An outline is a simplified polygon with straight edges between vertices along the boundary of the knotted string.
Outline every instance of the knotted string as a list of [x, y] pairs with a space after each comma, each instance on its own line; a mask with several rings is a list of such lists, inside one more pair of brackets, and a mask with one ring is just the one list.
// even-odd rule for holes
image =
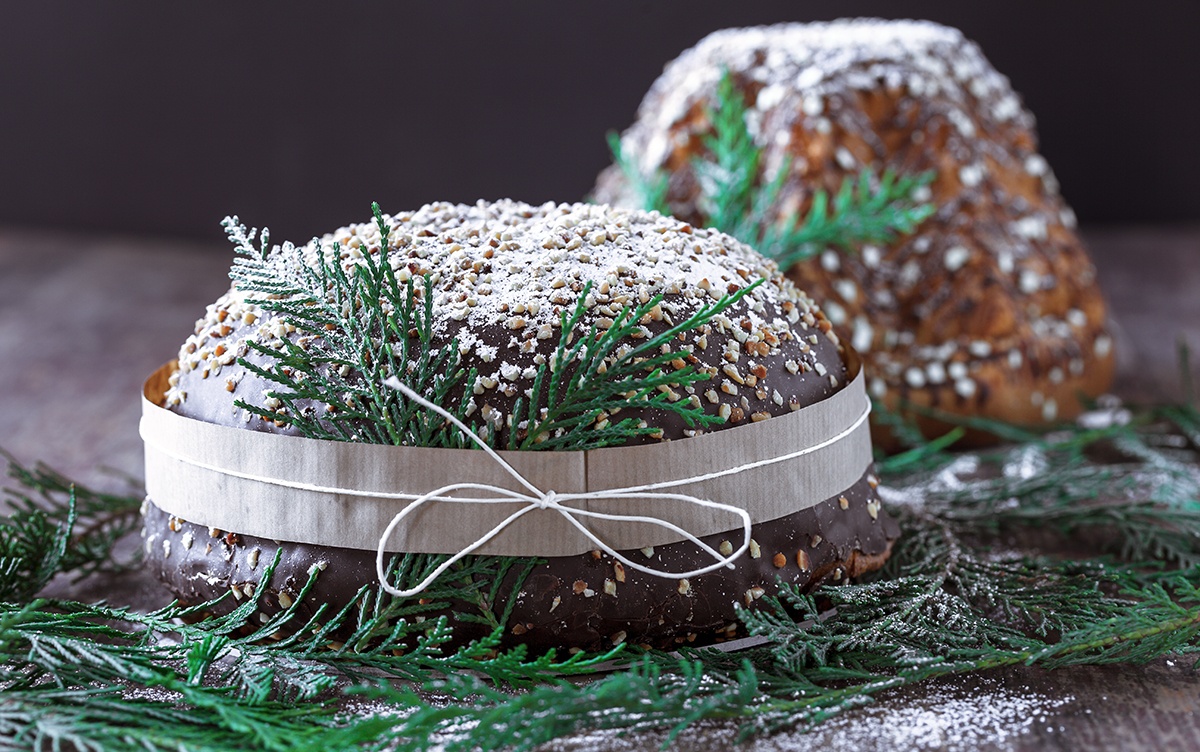
[[[445, 418], [458, 428], [529, 492], [525, 493], [489, 484], [471, 483], [450, 484], [418, 496], [392, 519], [382, 535], [377, 548], [376, 566], [378, 580], [385, 591], [398, 597], [409, 597], [420, 593], [455, 563], [484, 545], [521, 517], [535, 510], [555, 510], [598, 548], [630, 568], [658, 577], [686, 579], [724, 568], [734, 569], [733, 562], [749, 548], [752, 520], [746, 509], [686, 494], [657, 492], [661, 489], [693, 484], [749, 470], [802, 456], [838, 442], [853, 433], [868, 417], [870, 410], [869, 399], [864, 411], [851, 426], [823, 442], [786, 454], [699, 476], [615, 489], [605, 489], [580, 493], [557, 493], [552, 489], [543, 491], [527, 480], [462, 422], [443, 408], [427, 400], [393, 376], [385, 381], [385, 385], [401, 392], [405, 397]], [[412, 588], [398, 589], [387, 581], [384, 562], [386, 545], [397, 526], [411, 513], [430, 501], [475, 504], [525, 502], [524, 506], [507, 517], [473, 543], [444, 561]], [[723, 555], [691, 533], [669, 521], [649, 516], [605, 513], [565, 506], [566, 501], [632, 498], [645, 499], [670, 499], [729, 512], [742, 520], [743, 539], [741, 545], [729, 555]], [[709, 565], [685, 572], [669, 572], [652, 568], [629, 559], [603, 541], [579, 521], [578, 517], [652, 524], [668, 529], [694, 544], [715, 560]], [[448, 496], [451, 492], [463, 490], [487, 491], [490, 496], [472, 497]]]
[[[142, 420], [141, 433], [147, 444], [168, 457], [212, 472], [255, 482], [322, 494], [383, 499], [411, 500], [410, 504], [394, 517], [381, 537], [377, 548], [376, 569], [381, 586], [391, 594], [406, 597], [420, 593], [453, 564], [487, 543], [511, 524], [535, 509], [554, 509], [598, 548], [632, 569], [663, 578], [688, 578], [724, 568], [735, 568], [732, 562], [749, 548], [752, 520], [746, 509], [685, 494], [660, 492], [664, 489], [693, 484], [740, 473], [807, 455], [835, 444], [852, 435], [868, 419], [871, 407], [869, 399], [864, 399], [865, 409], [847, 428], [821, 442], [781, 455], [702, 475], [629, 487], [568, 494], [541, 490], [526, 479], [460, 421], [439, 406], [428, 401], [393, 377], [384, 382], [418, 404], [449, 420], [482, 449], [528, 492], [515, 491], [489, 484], [471, 483], [450, 484], [423, 494], [337, 487], [261, 475], [202, 461], [165, 447], [146, 432], [146, 417]], [[409, 514], [430, 501], [453, 503], [501, 503], [524, 502], [525, 506], [514, 512], [478, 540], [440, 565], [415, 587], [405, 590], [394, 588], [388, 583], [384, 569], [384, 549], [395, 529]], [[611, 514], [564, 506], [564, 502], [591, 499], [628, 499], [632, 498], [676, 500], [731, 513], [742, 519], [743, 543], [728, 556], [723, 556], [690, 532], [667, 520], [641, 515]], [[691, 542], [714, 559], [712, 564], [686, 572], [669, 572], [653, 569], [621, 555], [580, 522], [577, 517], [657, 525]], [[464, 497], [446, 495], [461, 490], [485, 491], [489, 496]]]

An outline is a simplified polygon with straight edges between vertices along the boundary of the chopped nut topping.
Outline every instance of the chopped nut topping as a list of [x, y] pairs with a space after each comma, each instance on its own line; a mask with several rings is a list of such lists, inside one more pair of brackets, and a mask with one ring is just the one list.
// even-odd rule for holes
[[801, 571], [806, 572], [811, 571], [811, 562], [808, 554], [804, 549], [799, 549], [796, 554], [796, 561]]

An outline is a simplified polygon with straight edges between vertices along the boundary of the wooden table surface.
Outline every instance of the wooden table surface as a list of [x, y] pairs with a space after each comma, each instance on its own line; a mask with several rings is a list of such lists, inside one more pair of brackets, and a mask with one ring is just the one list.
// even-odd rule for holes
[[[233, 254], [216, 239], [210, 243], [0, 229], [0, 445], [24, 461], [43, 460], [81, 481], [108, 487], [116, 483], [107, 469], [140, 476], [141, 446], [137, 431], [140, 383], [153, 369], [173, 356], [206, 306], [228, 287], [227, 270]], [[806, 735], [786, 734], [754, 743], [754, 749], [850, 749], [860, 752], [879, 749], [1080, 750], [1200, 749], [1200, 679], [1185, 661], [1162, 661], [1146, 667], [1086, 667], [1066, 670], [1012, 669], [903, 689]], [[1118, 395], [1133, 401], [1164, 401], [1179, 397], [1178, 341], [1189, 342], [1200, 374], [1200, 226], [1104, 229], [1086, 232], [1112, 312], [1118, 339]], [[89, 583], [83, 597], [127, 598], [159, 606], [169, 597], [151, 581], [135, 576], [120, 583]], [[547, 749], [590, 751], [655, 749], [662, 739], [641, 734], [635, 737], [590, 736], [560, 741]], [[674, 748], [690, 750], [724, 749], [732, 743], [730, 728], [704, 725], [684, 735]]]

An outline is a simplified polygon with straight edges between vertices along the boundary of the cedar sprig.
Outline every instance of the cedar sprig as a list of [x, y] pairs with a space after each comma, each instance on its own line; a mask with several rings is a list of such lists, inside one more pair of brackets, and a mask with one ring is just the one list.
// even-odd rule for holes
[[705, 110], [712, 130], [702, 139], [708, 153], [692, 162], [701, 190], [699, 206], [712, 226], [746, 241], [757, 239], [756, 214], [771, 209], [766, 198], [779, 192], [786, 175], [786, 170], [780, 170], [777, 177], [762, 194], [763, 200], [756, 203], [756, 185], [760, 182], [759, 173], [762, 167], [763, 151], [755, 143], [746, 123], [746, 106], [731, 74], [726, 70], [720, 79], [716, 93], [716, 105]]
[[[879, 460], [877, 466], [903, 499], [920, 495], [920, 506], [957, 534], [1000, 534], [1029, 529], [1056, 533], [1064, 540], [1085, 539], [1102, 542], [1127, 561], [1163, 560], [1185, 568], [1200, 564], [1200, 465], [1200, 446], [1188, 446], [1187, 432], [1199, 414], [1187, 404], [1143, 410], [1135, 414], [1115, 408], [1095, 413], [1096, 418], [1106, 417], [1107, 423], [1066, 424], [1044, 436], [991, 419], [935, 413], [939, 419], [962, 424], [940, 439], [921, 442], [907, 452]], [[965, 455], [949, 451], [965, 426], [1007, 439], [1000, 447]]]
[[718, 85], [715, 104], [707, 112], [713, 131], [703, 139], [708, 153], [692, 162], [701, 188], [700, 205], [710, 225], [739, 238], [786, 268], [832, 246], [848, 252], [871, 242], [887, 242], [912, 231], [935, 211], [933, 206], [918, 199], [917, 191], [933, 181], [933, 172], [901, 177], [889, 169], [878, 176], [866, 168], [855, 179], [845, 178], [832, 199], [824, 189], [815, 189], [806, 215], [778, 216], [778, 203], [791, 172], [792, 160], [786, 158], [769, 181], [762, 176], [764, 152], [750, 133], [746, 117], [747, 106], [731, 73], [726, 69]]
[[[575, 333], [586, 310], [584, 302], [591, 288], [590, 281], [584, 288], [570, 318], [563, 312], [557, 352], [537, 370], [531, 393], [540, 399], [519, 400], [513, 414], [527, 414], [523, 430], [510, 435], [510, 449], [581, 449], [626, 444], [633, 437], [658, 435], [662, 430], [634, 417], [607, 420], [624, 409], [649, 410], [679, 415], [689, 426], [709, 426], [722, 422], [720, 417], [705, 412], [697, 399], [684, 399], [688, 387], [711, 379], [711, 374], [685, 362], [691, 353], [676, 348], [679, 335], [707, 325], [763, 282], [759, 280], [700, 308], [682, 322], [673, 325], [631, 347], [622, 348], [643, 326], [664, 299], [660, 293], [637, 307], [622, 307], [607, 329], [598, 329], [594, 322], [582, 337]], [[685, 361], [680, 369], [669, 364]]]
[[49, 515], [40, 510], [13, 512], [0, 526], [0, 600], [21, 602], [38, 593], [61, 570], [68, 543], [76, 520], [76, 509], [74, 497], [68, 499], [65, 518], [56, 524]]
[[21, 602], [33, 596], [57, 573], [70, 573], [75, 581], [99, 572], [112, 573], [132, 566], [138, 559], [140, 550], [120, 561], [112, 556], [116, 542], [140, 526], [141, 493], [123, 494], [100, 492], [72, 481], [44, 464], [27, 467], [1, 449], [0, 455], [7, 463], [9, 477], [15, 485], [5, 486], [0, 502], [9, 506], [9, 514], [0, 520], [0, 601]]
[[609, 149], [615, 164], [632, 190], [636, 195], [639, 207], [648, 211], [656, 211], [664, 215], [671, 214], [667, 199], [669, 184], [667, 175], [660, 173], [647, 177], [623, 152], [620, 135], [615, 131], [610, 131], [607, 135]]
[[[973, 454], [946, 455], [941, 447], [911, 450], [939, 463], [899, 462], [885, 479], [886, 500], [906, 531], [882, 577], [806, 595], [786, 586], [739, 616], [748, 631], [768, 637], [771, 643], [736, 654], [684, 649], [676, 656], [627, 648], [606, 656], [528, 656], [523, 649], [501, 650], [498, 630], [485, 622], [456, 623], [457, 613], [411, 610], [365, 585], [350, 606], [335, 614], [324, 604], [304, 605], [320, 571], [315, 571], [292, 607], [262, 623], [256, 618], [269, 571], [254, 594], [229, 614], [188, 623], [219, 603], [142, 614], [103, 605], [39, 601], [0, 607], [0, 680], [6, 684], [0, 728], [23, 739], [117, 748], [169, 749], [185, 738], [196, 749], [216, 748], [240, 729], [265, 749], [422, 747], [434, 738], [450, 749], [529, 749], [565, 734], [604, 728], [662, 732], [668, 740], [702, 719], [738, 723], [746, 736], [807, 727], [860, 707], [890, 688], [1007, 665], [1059, 666], [1145, 660], [1200, 651], [1200, 570], [1190, 564], [1200, 551], [1195, 478], [1162, 470], [1197, 456], [1153, 409], [1100, 428], [1069, 427], [1028, 444]], [[466, 588], [479, 604], [496, 597], [495, 581], [510, 578], [482, 557], [448, 574], [428, 592], [441, 608]], [[1049, 528], [1090, 547], [1073, 560], [1034, 551], [997, 552], [996, 541]], [[398, 709], [396, 715], [335, 715], [331, 698], [364, 698]], [[393, 562], [392, 578], [406, 582], [425, 574], [436, 558], [401, 557]], [[612, 657], [622, 662], [618, 670], [589, 681], [567, 680]], [[1089, 543], [1082, 530], [1110, 527], [1117, 547]], [[1113, 515], [1104, 494], [1116, 494], [1137, 508], [1137, 515]], [[458, 649], [449, 642], [464, 626], [484, 630], [481, 637]], [[1121, 561], [1122, 542], [1145, 534], [1157, 536], [1125, 551], [1140, 558]], [[1094, 459], [1118, 446], [1137, 448], [1105, 463]], [[1069, 473], [1062, 493], [1043, 479]], [[1106, 472], [1083, 472], [1089, 461]]]
[[[468, 394], [478, 374], [461, 367], [456, 339], [447, 344], [435, 342], [433, 300], [429, 282], [399, 281], [386, 255], [390, 227], [376, 203], [373, 208], [381, 240], [347, 271], [336, 249], [319, 249], [307, 264], [300, 256], [303, 250], [288, 244], [270, 250], [232, 216], [223, 223], [239, 254], [230, 273], [237, 288], [294, 333], [269, 344], [248, 339], [248, 345], [266, 364], [244, 357], [237, 362], [253, 373], [279, 386], [267, 395], [280, 403], [275, 409], [238, 399], [235, 404], [258, 418], [293, 427], [308, 438], [417, 446], [472, 448], [472, 444], [451, 425], [382, 385], [389, 376], [398, 375], [413, 389], [446, 408], [489, 444], [507, 428], [468, 417], [466, 397], [451, 400], [451, 394]], [[761, 282], [754, 282], [696, 310], [690, 317], [625, 349], [622, 345], [639, 332], [663, 298], [657, 295], [643, 304], [623, 306], [607, 330], [594, 326], [577, 333], [586, 310], [588, 285], [569, 314], [564, 311], [558, 348], [538, 370], [530, 396], [518, 399], [512, 414], [523, 417], [507, 434], [507, 447], [525, 450], [582, 450], [623, 444], [659, 432], [637, 417], [616, 417], [621, 410], [672, 413], [698, 428], [720, 421], [679, 391], [712, 377], [689, 364], [682, 368], [668, 367], [672, 361], [687, 360], [689, 353], [677, 348], [678, 335], [703, 328], [734, 305]]]
[[[912, 232], [936, 210], [921, 194], [936, 176], [932, 171], [902, 176], [889, 168], [878, 174], [869, 168], [843, 180], [833, 196], [821, 187], [814, 190], [806, 213], [780, 216], [780, 201], [792, 172], [792, 160], [786, 157], [768, 180], [763, 149], [755, 140], [746, 122], [747, 106], [732, 74], [726, 70], [720, 79], [712, 105], [705, 109], [712, 130], [703, 137], [705, 153], [693, 159], [691, 167], [700, 189], [697, 203], [707, 225], [738, 238], [786, 268], [831, 247], [848, 253], [870, 243], [887, 243]], [[609, 142], [614, 161], [641, 201], [641, 208], [670, 212], [667, 175], [645, 176], [621, 149], [620, 140], [610, 133]]]
[[234, 404], [258, 417], [292, 426], [309, 438], [386, 444], [464, 448], [469, 442], [455, 429], [382, 385], [386, 378], [399, 374], [410, 386], [464, 419], [464, 404], [450, 404], [447, 394], [474, 380], [475, 374], [460, 367], [456, 340], [443, 347], [433, 346], [433, 297], [411, 280], [400, 282], [385, 255], [390, 229], [377, 204], [373, 205], [382, 245], [362, 254], [361, 262], [346, 270], [335, 249], [319, 249], [316, 263], [306, 263], [289, 243], [273, 251], [247, 242], [255, 237], [232, 217], [225, 220], [226, 231], [240, 254], [230, 273], [238, 289], [254, 296], [258, 307], [300, 334], [276, 338], [272, 346], [248, 339], [249, 347], [268, 362], [265, 366], [241, 357], [239, 363], [253, 373], [280, 386], [268, 395], [280, 401], [281, 408], [270, 409], [241, 399]]

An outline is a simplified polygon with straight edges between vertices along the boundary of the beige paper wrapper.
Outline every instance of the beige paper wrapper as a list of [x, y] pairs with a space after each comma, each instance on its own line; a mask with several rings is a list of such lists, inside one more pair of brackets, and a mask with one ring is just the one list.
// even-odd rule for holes
[[[478, 482], [515, 490], [525, 490], [484, 452], [476, 450], [385, 446], [304, 439], [216, 425], [180, 416], [160, 406], [175, 364], [170, 362], [155, 372], [144, 385], [141, 433], [145, 443], [147, 494], [165, 512], [198, 524], [270, 539], [374, 551], [385, 527], [410, 501], [293, 489], [201, 467], [222, 468], [237, 474], [325, 487], [382, 493], [423, 494], [453, 483]], [[859, 421], [868, 406], [861, 369], [849, 385], [829, 398], [784, 416], [679, 441], [577, 452], [500, 452], [501, 456], [538, 489], [567, 493], [621, 488], [703, 475], [790, 453], [828, 441]], [[743, 507], [755, 522], [775, 520], [839, 494], [861, 478], [872, 458], [868, 423], [863, 421], [843, 438], [803, 456], [726, 476], [664, 490]], [[390, 538], [389, 551], [457, 554], [527, 503], [516, 501], [484, 504], [430, 502], [408, 517]], [[596, 547], [555, 510], [537, 510], [523, 516], [478, 550], [480, 554], [551, 557], [581, 554]], [[729, 512], [674, 500], [628, 498], [573, 501], [567, 505], [606, 513], [646, 515], [669, 521], [699, 537], [740, 528], [740, 520]], [[619, 551], [682, 541], [678, 534], [656, 525], [580, 518], [598, 537]]]

